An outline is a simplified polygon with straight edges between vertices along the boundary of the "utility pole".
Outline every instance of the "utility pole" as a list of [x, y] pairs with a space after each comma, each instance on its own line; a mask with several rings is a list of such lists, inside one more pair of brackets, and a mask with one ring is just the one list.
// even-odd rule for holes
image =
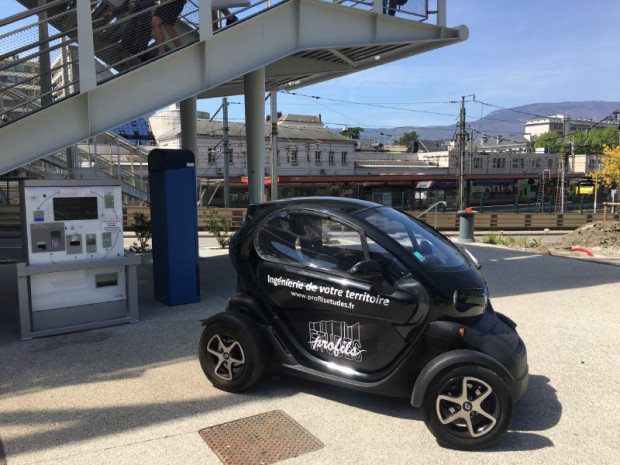
[[472, 129], [469, 134], [469, 173], [471, 176], [472, 172], [473, 157], [474, 151], [474, 146], [473, 142], [474, 138], [474, 133], [473, 129]]
[[224, 148], [223, 152], [224, 158], [224, 207], [229, 209], [229, 196], [229, 160], [230, 154], [229, 137], [228, 114], [228, 104], [227, 99], [225, 96], [222, 103], [223, 113], [223, 124], [222, 128], [223, 134], [223, 144]]
[[270, 95], [271, 131], [271, 200], [278, 200], [278, 180], [277, 155], [278, 157], [277, 138], [278, 131], [277, 124], [277, 90], [273, 90]]
[[475, 94], [470, 94], [462, 97], [462, 103], [460, 112], [459, 131], [459, 157], [457, 169], [458, 183], [459, 192], [458, 190], [457, 209], [462, 210], [465, 208], [464, 203], [464, 193], [465, 189], [464, 182], [464, 173], [465, 151], [465, 138], [466, 134], [465, 125], [466, 119], [465, 102], [465, 98], [471, 96], [475, 98]]

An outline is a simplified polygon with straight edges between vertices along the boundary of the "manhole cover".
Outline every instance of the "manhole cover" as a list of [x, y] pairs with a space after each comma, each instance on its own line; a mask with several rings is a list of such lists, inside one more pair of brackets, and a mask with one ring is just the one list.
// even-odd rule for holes
[[203, 429], [198, 432], [225, 465], [266, 465], [321, 449], [324, 445], [300, 425], [282, 411], [277, 410], [258, 415]]

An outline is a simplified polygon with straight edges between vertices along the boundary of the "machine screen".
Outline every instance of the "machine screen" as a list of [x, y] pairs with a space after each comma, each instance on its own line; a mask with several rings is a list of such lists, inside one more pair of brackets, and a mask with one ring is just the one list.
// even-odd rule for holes
[[97, 197], [58, 197], [53, 199], [54, 218], [56, 221], [81, 220], [98, 219]]

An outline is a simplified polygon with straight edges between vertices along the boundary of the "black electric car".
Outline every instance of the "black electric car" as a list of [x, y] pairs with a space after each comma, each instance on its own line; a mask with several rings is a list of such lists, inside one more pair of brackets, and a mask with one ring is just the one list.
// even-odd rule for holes
[[492, 308], [485, 280], [474, 257], [466, 250], [423, 222], [391, 208], [374, 203], [352, 199], [311, 197], [250, 205], [245, 222], [230, 241], [230, 256], [238, 274], [238, 292], [229, 299], [226, 311], [203, 321], [205, 327], [199, 342], [199, 358], [203, 371], [216, 388], [235, 393], [253, 386], [266, 367], [273, 367], [295, 376], [381, 395], [408, 398], [413, 406], [422, 408], [425, 423], [441, 444], [460, 449], [478, 449], [490, 446], [503, 436], [510, 424], [514, 403], [524, 395], [528, 379], [526, 349], [515, 329], [516, 323]]

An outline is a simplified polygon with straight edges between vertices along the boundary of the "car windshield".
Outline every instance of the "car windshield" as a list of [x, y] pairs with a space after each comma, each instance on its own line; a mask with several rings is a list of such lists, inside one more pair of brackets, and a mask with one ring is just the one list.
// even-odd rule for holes
[[464, 268], [468, 266], [466, 259], [449, 240], [443, 238], [421, 223], [415, 221], [410, 216], [388, 207], [377, 207], [361, 211], [357, 215], [389, 236], [412, 254], [422, 267], [432, 271], [454, 271], [459, 268]]

